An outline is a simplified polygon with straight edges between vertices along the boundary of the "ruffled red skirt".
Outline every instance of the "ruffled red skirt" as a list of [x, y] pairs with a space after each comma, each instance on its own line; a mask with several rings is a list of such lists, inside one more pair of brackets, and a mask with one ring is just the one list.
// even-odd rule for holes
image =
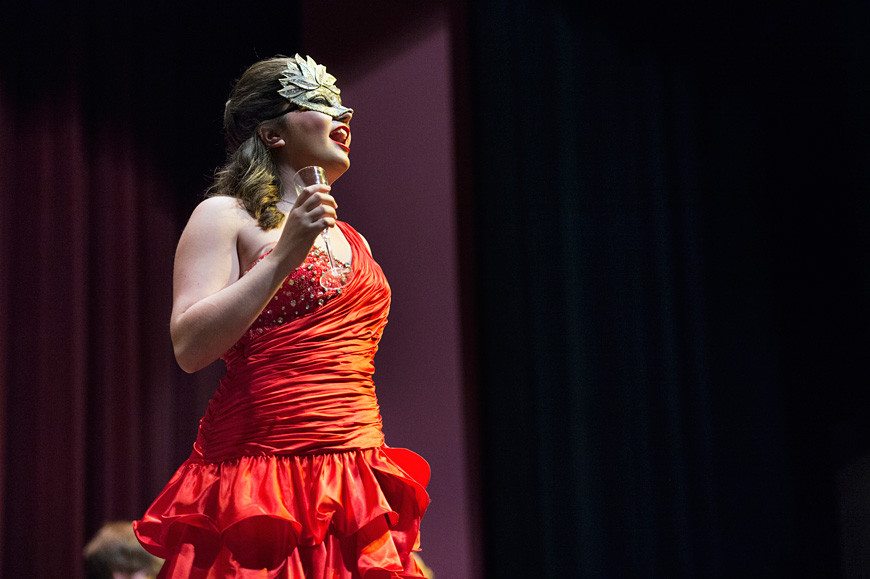
[[192, 458], [182, 465], [134, 529], [148, 552], [167, 560], [159, 578], [214, 578], [351, 579], [420, 578], [424, 577], [410, 553], [419, 547], [419, 524], [429, 500], [425, 489], [429, 476], [429, 466], [422, 458], [408, 450], [384, 447], [332, 453], [291, 456], [251, 456], [210, 464]]

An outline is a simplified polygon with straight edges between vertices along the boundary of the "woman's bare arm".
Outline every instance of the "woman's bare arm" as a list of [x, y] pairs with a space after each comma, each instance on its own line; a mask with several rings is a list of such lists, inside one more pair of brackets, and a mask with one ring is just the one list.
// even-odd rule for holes
[[240, 279], [237, 246], [239, 233], [249, 219], [234, 198], [218, 197], [207, 199], [195, 209], [180, 239], [175, 259], [173, 305], [170, 328], [176, 358], [183, 371], [194, 372], [211, 363], [232, 347], [254, 321], [289, 273], [303, 262], [320, 231], [325, 227], [335, 225], [335, 203], [326, 186], [316, 185], [306, 189], [286, 218], [286, 225], [273, 251]]

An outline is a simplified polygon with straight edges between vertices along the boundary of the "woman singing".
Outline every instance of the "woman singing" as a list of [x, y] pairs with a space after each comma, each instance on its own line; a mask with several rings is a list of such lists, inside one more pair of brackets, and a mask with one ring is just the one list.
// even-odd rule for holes
[[[194, 210], [178, 244], [175, 265], [171, 335], [178, 364], [191, 373], [222, 357], [228, 370], [202, 419], [192, 453], [134, 528], [145, 549], [166, 560], [160, 578], [268, 577], [318, 579], [423, 578], [411, 554], [419, 546], [419, 524], [427, 505], [428, 464], [413, 452], [385, 447], [373, 381], [373, 359], [389, 311], [390, 289], [361, 234], [336, 218], [336, 202], [325, 184], [295, 189], [293, 176], [305, 166], [320, 166], [331, 184], [349, 168], [351, 109], [342, 106], [335, 80], [321, 65], [299, 56], [266, 59], [251, 66], [237, 82], [226, 104], [224, 124], [229, 154], [207, 199]], [[322, 287], [319, 274], [330, 266], [320, 233], [328, 228], [333, 257], [353, 271], [348, 284], [337, 290]]]

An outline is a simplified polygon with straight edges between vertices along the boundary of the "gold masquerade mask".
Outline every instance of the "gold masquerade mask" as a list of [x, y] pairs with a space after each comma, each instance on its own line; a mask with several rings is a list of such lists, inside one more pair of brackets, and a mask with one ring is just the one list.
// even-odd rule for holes
[[327, 72], [325, 67], [316, 63], [309, 55], [305, 60], [297, 53], [295, 59], [290, 61], [279, 80], [283, 88], [277, 91], [282, 96], [290, 102], [304, 110], [311, 110], [323, 113], [335, 119], [349, 113], [353, 113], [352, 109], [341, 106], [340, 91], [335, 85], [336, 78]]

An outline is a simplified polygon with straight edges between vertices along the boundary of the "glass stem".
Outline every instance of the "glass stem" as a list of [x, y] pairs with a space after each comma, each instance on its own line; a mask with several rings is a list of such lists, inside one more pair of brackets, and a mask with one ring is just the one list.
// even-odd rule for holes
[[322, 236], [326, 250], [329, 262], [330, 269], [336, 269], [330, 242], [329, 229], [327, 228], [322, 231]]

